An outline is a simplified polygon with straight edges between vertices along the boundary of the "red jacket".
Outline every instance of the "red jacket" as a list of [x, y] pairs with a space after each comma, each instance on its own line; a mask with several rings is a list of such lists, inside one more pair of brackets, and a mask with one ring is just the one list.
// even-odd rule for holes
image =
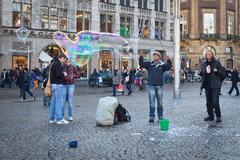
[[80, 78], [80, 74], [77, 69], [78, 68], [72, 65], [68, 66], [64, 65], [64, 71], [68, 72], [67, 73], [67, 75], [68, 76], [64, 77], [64, 84], [73, 84], [75, 83], [75, 79], [78, 78]]

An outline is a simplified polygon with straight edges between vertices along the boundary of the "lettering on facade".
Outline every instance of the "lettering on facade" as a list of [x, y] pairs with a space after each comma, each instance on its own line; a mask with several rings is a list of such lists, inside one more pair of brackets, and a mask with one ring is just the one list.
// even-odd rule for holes
[[[53, 37], [53, 33], [55, 32], [41, 31], [36, 31], [32, 30], [30, 31], [29, 32], [29, 37], [36, 38], [47, 38], [52, 39]], [[2, 29], [2, 34], [5, 35], [12, 35], [16, 36], [16, 29], [9, 29], [6, 28]], [[73, 37], [74, 39], [75, 35], [76, 34], [71, 33], [67, 33], [69, 37]]]
[[[22, 42], [14, 41], [12, 45], [14, 45], [11, 47], [15, 50], [21, 50], [25, 51], [33, 49], [32, 48], [32, 42], [30, 41], [25, 42], [27, 43]], [[28, 47], [29, 45], [29, 49]]]

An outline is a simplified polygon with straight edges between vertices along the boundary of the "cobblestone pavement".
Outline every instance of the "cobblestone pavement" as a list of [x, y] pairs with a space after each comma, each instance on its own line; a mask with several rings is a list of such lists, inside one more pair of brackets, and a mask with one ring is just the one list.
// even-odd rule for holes
[[[170, 120], [170, 127], [169, 131], [165, 132], [160, 131], [158, 123], [148, 124], [148, 100], [146, 92], [139, 92], [135, 93], [131, 96], [118, 96], [119, 101], [128, 109], [132, 117], [131, 123], [124, 123], [109, 127], [97, 127], [95, 123], [95, 113], [98, 99], [104, 96], [111, 95], [111, 88], [100, 88], [90, 89], [86, 87], [77, 88], [74, 101], [74, 121], [67, 125], [59, 125], [53, 124], [49, 125], [47, 120], [48, 108], [42, 105], [41, 98], [39, 92], [36, 102], [21, 102], [16, 98], [18, 92], [12, 88], [11, 90], [1, 89], [0, 92], [0, 160], [33, 160], [37, 159], [64, 160], [73, 160], [77, 159], [88, 160], [128, 160], [132, 159], [161, 160], [199, 160], [203, 159], [220, 160], [240, 160], [240, 97], [230, 96], [226, 94], [231, 84], [224, 84], [222, 90], [223, 94], [220, 99], [223, 122], [220, 124], [203, 122], [203, 118], [206, 116], [205, 97], [199, 95], [199, 84], [186, 84], [182, 86], [182, 98], [176, 101], [172, 98], [173, 96], [172, 86], [168, 85], [164, 86], [164, 116]], [[68, 141], [77, 140], [80, 146], [76, 149], [68, 149]]]

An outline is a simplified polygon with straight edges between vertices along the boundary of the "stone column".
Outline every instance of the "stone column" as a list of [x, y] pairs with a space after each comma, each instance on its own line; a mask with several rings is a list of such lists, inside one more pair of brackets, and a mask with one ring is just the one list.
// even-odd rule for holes
[[166, 40], [170, 40], [170, 21], [171, 23], [170, 18], [171, 18], [170, 11], [170, 0], [166, 0], [163, 2], [167, 5], [164, 6], [166, 6], [167, 18], [166, 22], [165, 23], [165, 38]]
[[6, 0], [2, 0], [2, 26], [12, 27], [12, 1]]
[[92, 10], [91, 15], [92, 13], [91, 18], [91, 30], [96, 31], [100, 31], [100, 13], [98, 7], [98, 0], [92, 0]]
[[40, 25], [41, 18], [41, 14], [40, 16], [41, 12], [41, 1], [37, 0], [32, 0], [32, 12], [31, 27], [34, 29], [41, 29], [41, 23]]
[[68, 22], [68, 26], [67, 30], [72, 32], [76, 32], [76, 18], [77, 4], [77, 0], [73, 0], [69, 1], [68, 7], [67, 10], [68, 10], [67, 14]]

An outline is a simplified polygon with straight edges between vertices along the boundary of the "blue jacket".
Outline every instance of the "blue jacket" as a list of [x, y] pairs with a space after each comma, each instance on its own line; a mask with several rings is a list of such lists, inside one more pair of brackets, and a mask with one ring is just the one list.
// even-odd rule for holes
[[162, 86], [163, 84], [163, 73], [166, 71], [170, 70], [172, 66], [172, 62], [169, 60], [165, 63], [161, 61], [160, 61], [156, 64], [155, 65], [153, 61], [148, 61], [144, 62], [143, 58], [141, 55], [139, 58], [139, 63], [140, 67], [145, 68], [147, 69], [148, 73], [148, 84], [151, 85]]

